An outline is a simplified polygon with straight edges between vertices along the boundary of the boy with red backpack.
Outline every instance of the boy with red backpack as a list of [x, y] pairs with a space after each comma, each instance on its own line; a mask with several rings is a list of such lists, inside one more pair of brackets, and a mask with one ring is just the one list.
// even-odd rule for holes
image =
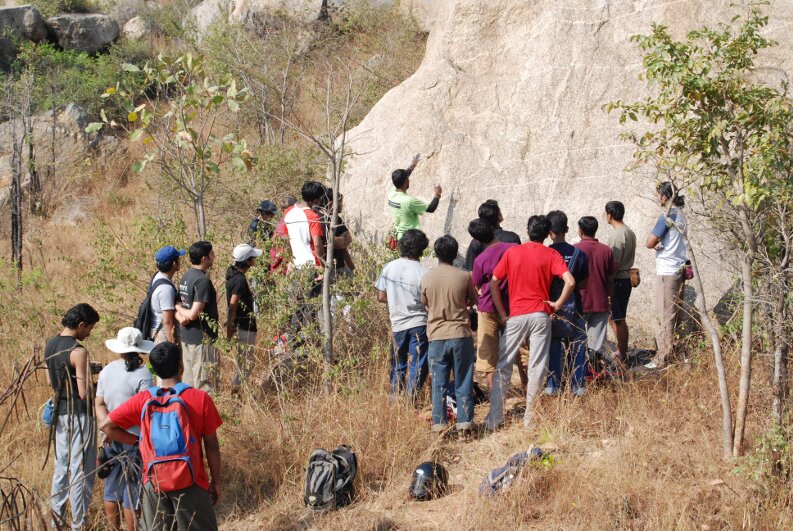
[[[162, 387], [153, 387], [137, 394], [109, 414], [100, 424], [100, 428], [109, 439], [132, 445], [139, 444], [142, 461], [142, 477], [143, 485], [142, 508], [145, 529], [209, 530], [218, 528], [214, 507], [221, 498], [220, 451], [216, 430], [223, 422], [210, 396], [205, 392], [191, 387], [181, 382], [183, 369], [179, 347], [167, 341], [156, 346], [149, 355], [154, 372], [162, 379]], [[140, 439], [126, 431], [133, 426], [141, 426]], [[204, 466], [204, 452], [210, 472], [211, 482]]]

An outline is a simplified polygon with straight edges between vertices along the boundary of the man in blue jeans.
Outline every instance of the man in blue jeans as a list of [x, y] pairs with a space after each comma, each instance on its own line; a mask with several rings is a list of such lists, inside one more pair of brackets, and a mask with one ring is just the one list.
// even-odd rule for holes
[[458, 243], [452, 236], [446, 235], [437, 239], [433, 245], [440, 264], [424, 276], [421, 283], [421, 299], [428, 311], [429, 362], [432, 381], [432, 422], [434, 431], [440, 431], [446, 428], [447, 421], [446, 398], [448, 392], [450, 371], [454, 370], [457, 407], [457, 430], [462, 437], [473, 431], [473, 415], [474, 411], [473, 380], [475, 356], [468, 309], [477, 303], [478, 296], [469, 273], [456, 268], [452, 265], [458, 253]]
[[[399, 243], [401, 257], [386, 264], [375, 285], [379, 302], [388, 304], [389, 312], [393, 335], [390, 379], [392, 397], [406, 387], [407, 396], [411, 402], [415, 402], [416, 395], [426, 379], [428, 371], [427, 355], [428, 351], [427, 326], [427, 312], [421, 301], [420, 289], [421, 281], [427, 270], [419, 261], [429, 242], [425, 234], [417, 229], [406, 230]], [[407, 385], [404, 384], [407, 373]]]
[[[572, 385], [572, 394], [579, 397], [584, 395], [585, 389], [587, 335], [584, 321], [581, 315], [582, 307], [579, 289], [588, 277], [587, 254], [564, 240], [568, 229], [568, 218], [564, 212], [556, 210], [548, 213], [547, 217], [551, 225], [549, 236], [553, 242], [548, 246], [561, 254], [576, 283], [574, 294], [553, 317], [551, 323], [551, 342], [549, 352], [549, 376], [545, 390], [545, 395], [556, 396], [561, 391], [564, 366], [567, 365]], [[554, 278], [551, 284], [549, 301], [559, 299], [565, 283], [559, 278]]]

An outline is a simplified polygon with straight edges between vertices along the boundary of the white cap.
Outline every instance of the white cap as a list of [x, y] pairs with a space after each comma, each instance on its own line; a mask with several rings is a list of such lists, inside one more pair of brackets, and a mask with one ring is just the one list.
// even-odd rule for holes
[[121, 354], [134, 352], [148, 354], [154, 346], [154, 342], [150, 341], [144, 340], [141, 331], [133, 327], [124, 327], [118, 333], [116, 339], [108, 339], [105, 343], [107, 348], [113, 352]]
[[253, 257], [259, 257], [262, 255], [263, 251], [260, 249], [255, 248], [248, 244], [244, 243], [236, 246], [233, 250], [232, 254], [233, 258], [236, 262], [243, 262]]

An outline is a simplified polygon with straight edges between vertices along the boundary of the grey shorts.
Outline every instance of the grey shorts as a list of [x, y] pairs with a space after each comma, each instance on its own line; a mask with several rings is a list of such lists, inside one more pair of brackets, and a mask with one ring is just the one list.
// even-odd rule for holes
[[124, 509], [129, 510], [135, 510], [139, 509], [141, 466], [141, 459], [139, 451], [136, 447], [114, 441], [109, 444], [106, 450], [107, 456], [114, 459], [111, 473], [104, 481], [104, 491], [103, 500], [110, 502], [121, 502]]

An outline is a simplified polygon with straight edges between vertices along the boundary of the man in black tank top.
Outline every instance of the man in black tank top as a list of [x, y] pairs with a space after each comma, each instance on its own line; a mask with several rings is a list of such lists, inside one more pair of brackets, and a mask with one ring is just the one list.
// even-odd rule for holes
[[87, 351], [79, 342], [89, 337], [100, 316], [90, 305], [82, 303], [70, 309], [62, 319], [63, 331], [46, 343], [44, 354], [45, 360], [56, 403], [55, 430], [55, 459], [50, 502], [55, 518], [63, 520], [67, 498], [71, 503], [72, 529], [81, 529], [87, 524], [86, 517], [91, 498], [95, 476], [94, 471], [96, 460], [96, 430], [92, 402], [93, 389]]

